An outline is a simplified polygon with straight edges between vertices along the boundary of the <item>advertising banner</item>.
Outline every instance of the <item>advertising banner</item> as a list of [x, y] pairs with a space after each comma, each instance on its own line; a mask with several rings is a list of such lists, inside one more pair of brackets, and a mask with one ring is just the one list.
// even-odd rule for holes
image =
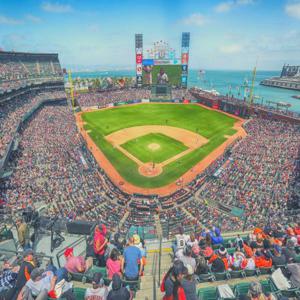
[[188, 64], [189, 54], [187, 53], [182, 53], [181, 63], [184, 64]]
[[136, 54], [136, 64], [142, 64], [142, 54]]
[[138, 75], [142, 75], [142, 64], [137, 64], [136, 67], [136, 74]]
[[143, 59], [143, 66], [150, 66], [154, 65], [154, 60], [152, 59]]
[[154, 60], [154, 65], [179, 65], [181, 64], [180, 59], [158, 59]]

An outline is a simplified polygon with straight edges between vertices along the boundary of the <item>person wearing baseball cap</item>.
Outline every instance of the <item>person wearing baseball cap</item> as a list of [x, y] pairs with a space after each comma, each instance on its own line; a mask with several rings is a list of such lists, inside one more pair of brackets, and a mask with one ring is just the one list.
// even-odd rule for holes
[[92, 266], [93, 262], [92, 258], [88, 258], [87, 260], [82, 256], [74, 256], [74, 249], [72, 248], [66, 248], [65, 252], [64, 250], [64, 254], [66, 261], [64, 267], [68, 272], [73, 273], [83, 273], [85, 272]]
[[104, 281], [102, 273], [98, 272], [93, 275], [92, 283], [92, 287], [91, 288], [87, 288], [85, 295], [85, 300], [93, 300], [97, 299], [101, 300], [105, 300], [107, 299], [108, 291], [107, 287], [104, 285]]
[[36, 264], [34, 258], [34, 254], [33, 250], [29, 249], [27, 249], [23, 254], [23, 261], [21, 264], [18, 274], [15, 287], [14, 288], [9, 290], [6, 296], [7, 298], [8, 299], [15, 300], [22, 289], [30, 278], [31, 273], [32, 271], [36, 266]]

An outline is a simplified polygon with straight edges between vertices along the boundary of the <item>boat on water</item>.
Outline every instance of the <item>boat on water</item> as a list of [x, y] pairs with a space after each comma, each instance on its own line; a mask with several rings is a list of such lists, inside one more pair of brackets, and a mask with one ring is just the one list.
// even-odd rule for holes
[[200, 69], [199, 71], [199, 75], [205, 75], [205, 73], [206, 73], [204, 69]]
[[293, 95], [292, 98], [299, 99], [300, 101], [300, 95]]

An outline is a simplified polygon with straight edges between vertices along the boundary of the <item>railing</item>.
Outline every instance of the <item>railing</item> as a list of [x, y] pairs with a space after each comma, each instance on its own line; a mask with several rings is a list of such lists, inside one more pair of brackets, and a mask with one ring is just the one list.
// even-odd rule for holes
[[[0, 248], [0, 253], [9, 253], [13, 254], [17, 256], [23, 256], [24, 251], [12, 250], [1, 248]], [[53, 266], [53, 257], [51, 256], [46, 255], [43, 253], [35, 253], [35, 256], [44, 260], [44, 259], [48, 259]]]

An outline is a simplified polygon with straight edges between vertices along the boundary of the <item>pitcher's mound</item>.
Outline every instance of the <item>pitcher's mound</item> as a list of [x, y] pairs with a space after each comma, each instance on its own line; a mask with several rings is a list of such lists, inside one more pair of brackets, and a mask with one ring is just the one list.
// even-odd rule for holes
[[147, 146], [151, 151], [155, 151], [158, 150], [161, 146], [159, 144], [155, 143], [151, 143]]
[[146, 177], [153, 177], [157, 176], [162, 173], [163, 169], [160, 164], [154, 164], [151, 162], [147, 163], [146, 163], [140, 166], [139, 169], [138, 168], [140, 174]]

